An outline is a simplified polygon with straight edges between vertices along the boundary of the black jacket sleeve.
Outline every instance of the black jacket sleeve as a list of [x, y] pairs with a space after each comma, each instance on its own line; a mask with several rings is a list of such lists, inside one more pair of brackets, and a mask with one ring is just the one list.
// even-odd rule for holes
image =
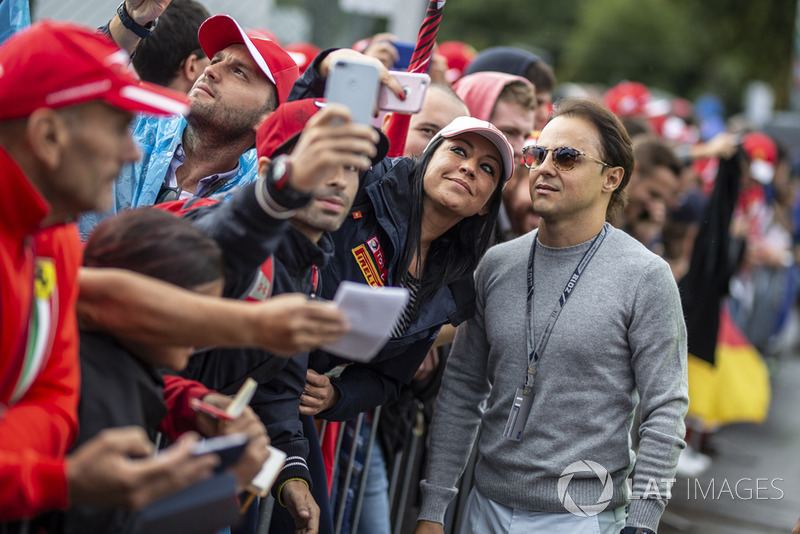
[[270, 379], [259, 383], [251, 405], [266, 428], [272, 445], [286, 453], [287, 457], [284, 466], [273, 487], [273, 496], [278, 499], [277, 491], [283, 483], [291, 479], [301, 479], [306, 481], [311, 489], [312, 481], [307, 464], [309, 448], [299, 417], [300, 396], [304, 387], [308, 357], [301, 355], [287, 360], [283, 368]]
[[337, 48], [332, 48], [320, 52], [315, 58], [311, 65], [305, 70], [303, 74], [295, 83], [287, 100], [292, 101], [309, 98], [322, 98], [324, 94], [326, 79], [319, 74], [319, 66], [324, 58]]
[[216, 241], [222, 250], [226, 271], [226, 283], [224, 296], [232, 298], [241, 298], [250, 287], [260, 267], [277, 248], [284, 235], [287, 226], [286, 219], [278, 219], [268, 214], [257, 201], [255, 189], [261, 182], [247, 184], [228, 201], [189, 210], [183, 216], [188, 219], [198, 228]]

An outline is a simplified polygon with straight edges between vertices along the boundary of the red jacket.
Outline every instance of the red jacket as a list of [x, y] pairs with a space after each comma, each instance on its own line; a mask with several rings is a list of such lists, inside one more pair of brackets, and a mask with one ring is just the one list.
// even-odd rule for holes
[[31, 185], [15, 162], [0, 147], [0, 304], [0, 519], [12, 519], [31, 516], [46, 509], [65, 507], [68, 503], [64, 456], [76, 435], [79, 385], [78, 344], [75, 308], [78, 289], [76, 280], [81, 258], [77, 229], [74, 225], [63, 225], [37, 230], [50, 207]]

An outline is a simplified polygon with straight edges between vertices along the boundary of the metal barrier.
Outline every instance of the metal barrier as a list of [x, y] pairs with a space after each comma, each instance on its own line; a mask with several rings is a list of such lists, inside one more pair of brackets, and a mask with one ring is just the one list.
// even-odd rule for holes
[[[334, 481], [339, 476], [344, 476], [344, 484], [340, 485], [346, 491], [338, 491], [331, 506], [334, 511], [334, 534], [342, 534], [345, 525], [349, 525], [348, 533], [357, 534], [371, 458], [375, 448], [380, 446], [376, 439], [381, 419], [381, 407], [373, 411], [372, 426], [362, 462], [358, 462], [356, 452], [361, 429], [365, 421], [365, 414], [360, 414], [354, 421], [352, 441], [346, 451], [346, 464], [342, 466], [341, 452], [347, 425], [343, 422], [338, 436], [334, 457]], [[389, 478], [388, 500], [389, 504], [389, 516], [392, 534], [407, 534], [412, 532], [416, 522], [416, 509], [409, 504], [417, 494], [422, 451], [426, 444], [428, 426], [425, 420], [422, 403], [418, 402], [411, 435], [403, 450], [397, 453], [393, 459], [391, 472], [387, 474]], [[455, 533], [460, 529], [464, 506], [472, 485], [474, 466], [476, 458], [476, 448], [474, 446], [465, 471], [460, 482], [458, 498], [449, 507], [445, 522], [445, 534]], [[358, 491], [351, 506], [347, 502], [353, 479], [358, 481]], [[323, 423], [320, 433], [323, 440], [327, 424]]]

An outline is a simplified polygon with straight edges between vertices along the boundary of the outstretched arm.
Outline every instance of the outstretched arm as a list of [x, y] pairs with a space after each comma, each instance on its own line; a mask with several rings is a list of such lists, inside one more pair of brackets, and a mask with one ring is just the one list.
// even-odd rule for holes
[[79, 275], [80, 293], [77, 307], [79, 322], [84, 329], [110, 331], [116, 336], [137, 339], [143, 342], [155, 344], [262, 348], [276, 354], [286, 356], [309, 350], [336, 340], [349, 329], [344, 316], [331, 303], [308, 300], [305, 295], [295, 294], [281, 295], [259, 303], [217, 298], [198, 294], [136, 273], [118, 269], [82, 268]]

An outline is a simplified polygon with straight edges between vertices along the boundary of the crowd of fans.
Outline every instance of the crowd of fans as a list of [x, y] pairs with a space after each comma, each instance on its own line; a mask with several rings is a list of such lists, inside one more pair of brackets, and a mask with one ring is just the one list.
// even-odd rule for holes
[[[713, 432], [727, 422], [762, 422], [769, 405], [768, 373], [796, 306], [800, 208], [793, 148], [739, 117], [728, 118], [711, 94], [693, 103], [629, 80], [607, 87], [556, 82], [553, 67], [528, 50], [499, 46], [476, 52], [467, 42], [442, 42], [433, 51], [424, 106], [410, 118], [402, 158], [387, 157], [391, 142], [383, 131], [393, 114], [378, 110], [372, 125], [354, 124], [346, 107], [323, 102], [326, 78], [335, 61], [353, 59], [377, 66], [383, 85], [402, 99], [403, 89], [390, 73], [399, 57], [394, 35], [377, 34], [346, 49], [322, 50], [309, 43], [282, 44], [266, 29], [249, 29], [226, 15], [212, 15], [195, 0], [126, 0], [102, 29], [46, 20], [17, 30], [0, 47], [1, 275], [0, 294], [0, 532], [149, 532], [159, 504], [183, 518], [213, 510], [192, 532], [254, 532], [268, 515], [270, 532], [334, 533], [358, 523], [358, 533], [391, 533], [388, 472], [407, 468], [420, 483], [418, 533], [439, 532], [474, 443], [478, 459], [462, 532], [508, 532], [512, 518], [526, 527], [625, 534], [655, 532], [669, 497], [663, 481], [703, 471], [713, 459]], [[410, 298], [387, 343], [370, 363], [355, 363], [323, 350], [349, 330], [346, 317], [328, 302], [344, 280], [407, 288]], [[248, 445], [231, 466], [217, 467], [224, 457], [194, 454], [199, 439], [244, 433]], [[199, 399], [225, 412], [248, 376], [259, 383], [249, 406], [229, 421], [192, 408]], [[269, 458], [268, 443], [287, 455], [274, 483], [251, 504], [252, 481]], [[351, 488], [331, 452], [340, 435], [367, 472]], [[394, 465], [413, 431], [421, 432], [425, 463]], [[725, 388], [713, 371], [736, 368], [747, 387]], [[333, 505], [357, 493], [365, 485], [357, 519]], [[725, 353], [732, 331], [752, 358]], [[562, 473], [572, 473], [569, 502], [563, 500]], [[568, 472], [574, 462], [587, 462], [594, 471]], [[603, 509], [588, 511], [602, 489]], [[365, 423], [355, 430], [350, 422], [360, 414]]]

